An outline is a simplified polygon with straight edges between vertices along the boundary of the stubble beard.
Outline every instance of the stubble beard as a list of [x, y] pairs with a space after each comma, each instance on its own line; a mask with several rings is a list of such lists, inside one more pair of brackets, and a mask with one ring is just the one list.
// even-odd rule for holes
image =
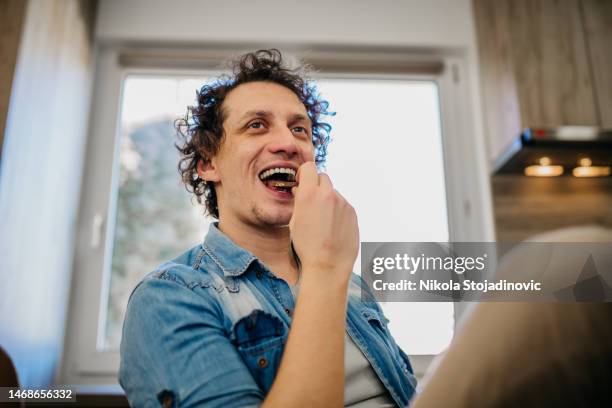
[[265, 212], [265, 211], [255, 204], [252, 205], [251, 212], [260, 225], [261, 224], [266, 227], [276, 228], [281, 227], [285, 227], [289, 225], [290, 217], [285, 214], [278, 212], [274, 215]]

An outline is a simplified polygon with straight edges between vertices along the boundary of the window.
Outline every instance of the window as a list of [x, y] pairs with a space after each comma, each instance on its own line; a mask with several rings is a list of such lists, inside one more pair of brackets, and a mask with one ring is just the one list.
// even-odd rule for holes
[[[327, 169], [336, 187], [355, 207], [358, 212], [362, 241], [448, 241], [448, 228], [437, 85], [432, 81], [345, 79], [321, 79], [318, 87], [337, 115], [329, 120], [334, 128]], [[179, 180], [176, 169], [179, 156], [174, 146], [173, 120], [185, 113], [185, 107], [194, 103], [195, 91], [208, 79], [142, 75], [131, 75], [124, 80], [120, 125], [119, 181], [115, 209], [115, 225], [109, 286], [102, 343], [102, 350], [118, 350], [122, 323], [129, 294], [145, 273], [201, 241], [211, 220], [202, 216], [202, 208], [194, 204]], [[452, 335], [453, 319], [452, 304], [403, 304], [389, 303], [384, 306], [391, 320], [391, 329], [403, 349], [410, 354], [436, 354], [448, 344]], [[414, 337], [413, 332], [425, 333]]]
[[106, 306], [101, 315], [101, 329], [98, 350], [118, 350], [125, 311], [130, 293], [146, 272], [154, 270], [161, 263], [172, 258], [201, 241], [211, 220], [203, 215], [203, 210], [186, 190], [181, 182], [177, 170], [179, 155], [173, 144], [177, 142], [173, 125], [175, 119], [185, 114], [187, 105], [194, 105], [195, 92], [208, 78], [189, 78], [173, 76], [130, 75], [124, 80], [120, 119], [120, 135], [119, 175], [114, 212], [114, 233], [111, 268], [107, 284], [109, 289], [105, 300]]
[[[203, 216], [203, 208], [195, 203], [180, 181], [177, 169], [178, 154], [173, 145], [176, 141], [173, 123], [195, 101], [195, 91], [215, 72], [205, 69], [192, 72], [179, 69], [137, 68], [138, 59], [120, 59], [116, 49], [102, 50], [99, 59], [91, 121], [91, 129], [82, 199], [65, 358], [60, 379], [62, 383], [83, 384], [115, 383], [119, 362], [118, 349], [124, 312], [130, 292], [144, 275], [158, 265], [201, 241], [211, 220]], [[336, 187], [355, 207], [358, 213], [362, 241], [414, 241], [481, 240], [487, 233], [487, 221], [471, 215], [469, 209], [486, 206], [484, 179], [480, 179], [469, 149], [472, 125], [460, 101], [466, 98], [466, 87], [453, 80], [448, 70], [435, 74], [320, 74], [319, 89], [337, 115], [329, 119], [333, 127], [327, 169]], [[391, 330], [401, 347], [416, 360], [416, 374], [422, 374], [431, 356], [442, 350], [451, 339], [457, 307], [447, 303], [388, 303], [382, 305], [391, 321]], [[445, 63], [461, 67], [461, 62], [447, 58]], [[136, 66], [128, 68], [118, 65], [135, 61]], [[427, 356], [419, 367], [419, 356]], [[354, 271], [359, 271], [359, 258]]]
[[[337, 113], [331, 120], [333, 127], [327, 169], [334, 185], [355, 208], [358, 214], [361, 241], [418, 242], [422, 241], [447, 242], [449, 237], [438, 89], [436, 83], [430, 80], [395, 79], [332, 78], [319, 80], [319, 90]], [[454, 321], [453, 303], [406, 303], [388, 302], [381, 305], [390, 321], [390, 329], [401, 348], [410, 355], [434, 355], [446, 347], [452, 338]], [[358, 259], [355, 272], [361, 267]]]

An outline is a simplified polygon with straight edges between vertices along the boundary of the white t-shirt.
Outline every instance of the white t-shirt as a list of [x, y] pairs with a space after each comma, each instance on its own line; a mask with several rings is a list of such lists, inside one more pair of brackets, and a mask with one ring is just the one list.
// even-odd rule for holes
[[[357, 408], [390, 407], [396, 407], [394, 402], [383, 384], [374, 371], [370, 363], [348, 334], [345, 331], [345, 380], [344, 403], [345, 407]], [[295, 300], [297, 301], [299, 289], [299, 282], [295, 285], [289, 285]]]

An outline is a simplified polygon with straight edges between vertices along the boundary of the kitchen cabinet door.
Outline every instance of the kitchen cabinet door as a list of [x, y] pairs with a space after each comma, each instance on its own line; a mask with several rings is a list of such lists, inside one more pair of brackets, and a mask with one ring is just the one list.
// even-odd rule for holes
[[513, 68], [510, 37], [510, 29], [506, 11], [507, 7], [500, 2], [487, 0], [474, 0], [474, 10], [479, 48], [481, 86], [482, 90], [486, 135], [488, 139], [489, 153], [491, 159], [495, 159], [506, 147], [516, 139], [522, 129], [521, 124], [520, 107]]
[[512, 59], [521, 107], [522, 125], [527, 126], [554, 127], [564, 125], [599, 125], [585, 37], [581, 19], [580, 0], [505, 0], [497, 3], [505, 5], [509, 22]]
[[572, 125], [600, 126], [600, 121], [592, 75], [592, 65], [589, 59], [588, 43], [583, 24], [583, 13], [581, 0], [474, 0], [474, 12], [478, 36], [485, 114], [492, 158], [494, 158], [518, 136], [522, 127], [554, 127]]
[[593, 75], [594, 90], [598, 104], [598, 113], [600, 117], [601, 126], [608, 129], [612, 129], [612, 1], [608, 0], [581, 0], [584, 23], [584, 28], [588, 43], [588, 49]]

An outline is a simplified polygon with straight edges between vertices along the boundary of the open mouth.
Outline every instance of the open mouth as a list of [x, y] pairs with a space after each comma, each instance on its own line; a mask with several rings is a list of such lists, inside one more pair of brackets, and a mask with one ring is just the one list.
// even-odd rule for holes
[[297, 185], [295, 180], [296, 172], [293, 168], [280, 167], [278, 168], [273, 168], [265, 170], [259, 174], [260, 180], [271, 190], [287, 194], [291, 194], [291, 188]]

